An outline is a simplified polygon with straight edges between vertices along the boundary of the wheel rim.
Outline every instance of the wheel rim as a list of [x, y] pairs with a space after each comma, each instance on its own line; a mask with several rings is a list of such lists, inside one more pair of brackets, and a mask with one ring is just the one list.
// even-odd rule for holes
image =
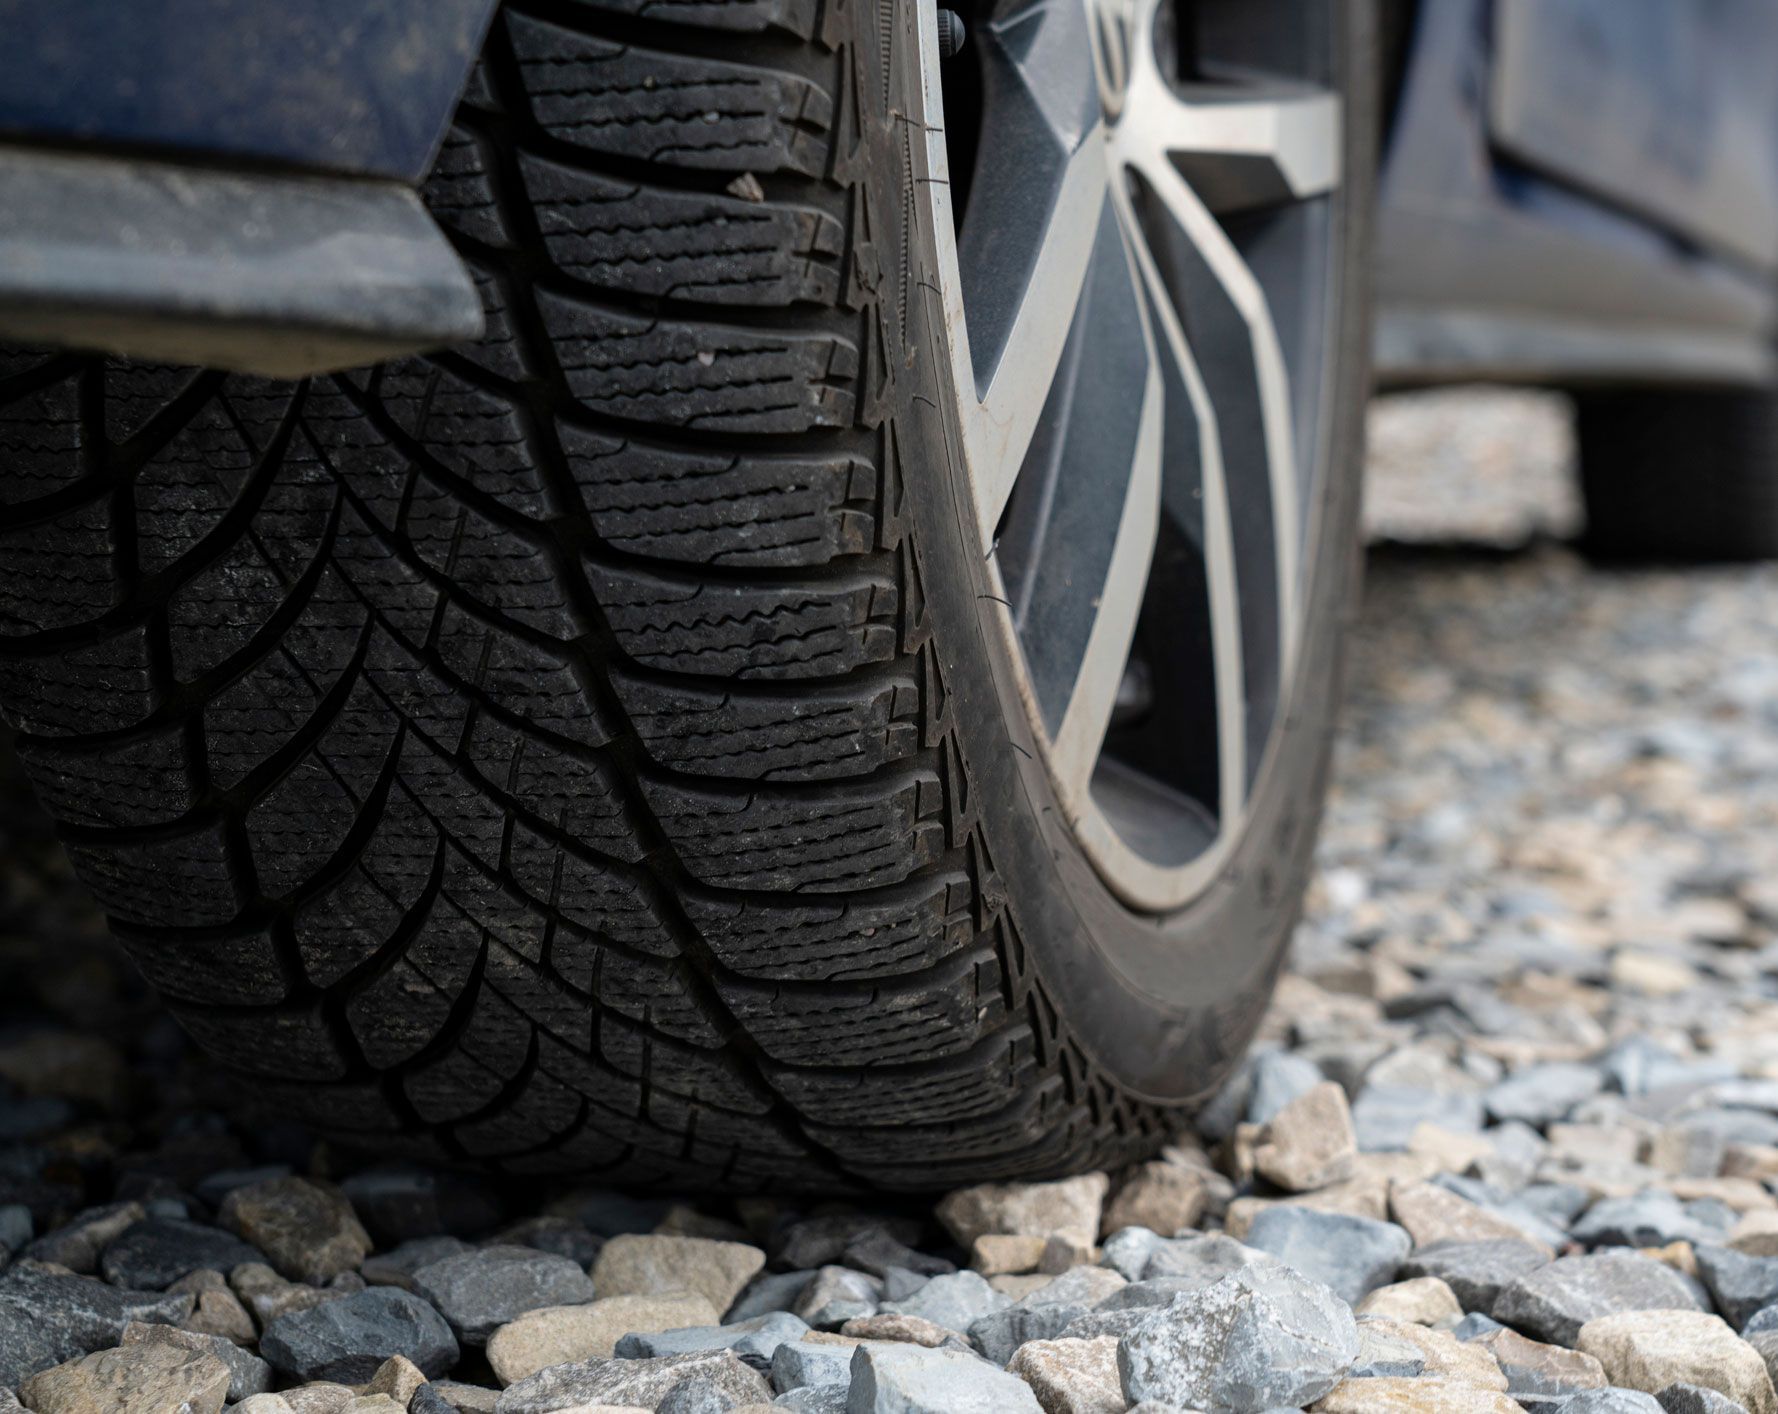
[[[1083, 849], [1113, 892], [1135, 910], [1166, 913], [1190, 903], [1216, 874], [1237, 838], [1290, 699], [1322, 495], [1344, 140], [1332, 0], [1000, 0], [972, 18], [970, 83], [939, 53], [934, 10], [921, 6], [926, 181], [916, 183], [938, 242], [939, 283], [975, 522], [996, 589], [984, 607], [1015, 661], [1017, 686], [1059, 803]], [[944, 122], [945, 82], [965, 89], [952, 133]]]

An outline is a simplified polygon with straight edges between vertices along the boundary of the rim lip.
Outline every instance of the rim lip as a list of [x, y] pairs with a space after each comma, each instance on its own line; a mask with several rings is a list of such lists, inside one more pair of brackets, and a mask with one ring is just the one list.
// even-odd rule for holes
[[[1181, 865], [1159, 865], [1136, 851], [1120, 836], [1088, 788], [1080, 811], [1065, 811], [1068, 830], [1109, 892], [1132, 912], [1153, 916], [1180, 912], [1202, 899], [1242, 844], [1264, 782], [1269, 779], [1293, 718], [1304, 656], [1300, 639], [1309, 617], [1307, 603], [1288, 622], [1276, 716], [1236, 818], [1221, 825], [1208, 847]], [[968, 481], [965, 505], [976, 509], [983, 482], [974, 472], [998, 436], [979, 399], [965, 304], [950, 173], [936, 7], [923, 2], [914, 6], [919, 59], [921, 112], [910, 116], [923, 133], [925, 178], [916, 182], [916, 200], [925, 202], [935, 244], [937, 287], [946, 334], [951, 398], [961, 436], [959, 450]], [[1298, 462], [1309, 459], [1311, 496], [1299, 509], [1301, 554], [1293, 575], [1295, 591], [1303, 596], [1315, 582], [1327, 509], [1327, 463], [1332, 444], [1335, 378], [1334, 337], [1342, 315], [1342, 270], [1346, 252], [1341, 215], [1348, 183], [1343, 179], [1326, 195], [1333, 208], [1321, 250], [1326, 263], [1325, 298], [1313, 336], [1323, 355], [1315, 360], [1315, 421], [1296, 452]], [[1017, 692], [1050, 785], [1059, 804], [1067, 795], [1057, 773], [994, 546], [984, 540], [980, 514], [971, 514], [968, 534], [984, 562], [992, 590], [978, 609], [1013, 664]], [[1345, 60], [1336, 26], [1330, 30], [1332, 92], [1344, 94]], [[1153, 260], [1152, 251], [1129, 235], [1140, 223], [1118, 219], [1130, 261]], [[1088, 140], [1105, 141], [1103, 116]], [[1099, 36], [1089, 23], [1097, 72]], [[1108, 191], [1117, 169], [1105, 162]]]

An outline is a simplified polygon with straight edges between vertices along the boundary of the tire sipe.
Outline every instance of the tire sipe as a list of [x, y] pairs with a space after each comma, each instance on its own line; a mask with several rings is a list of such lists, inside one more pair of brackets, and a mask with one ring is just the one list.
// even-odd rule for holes
[[1354, 584], [1375, 57], [1366, 5], [1330, 2], [1345, 114], [1342, 194], [1325, 209], [1337, 240], [1300, 653], [1228, 857], [1187, 905], [1156, 913], [1119, 898], [1066, 824], [1019, 690], [964, 472], [934, 204], [923, 185], [929, 5], [902, 0], [514, 0], [500, 15], [424, 195], [479, 278], [489, 331], [477, 346], [299, 385], [24, 349], [0, 356], [0, 701], [35, 789], [118, 936], [200, 1045], [287, 1111], [378, 1155], [726, 1189], [918, 1189], [1114, 1164], [1152, 1150], [1220, 1079], [1255, 1029], [1300, 905], [1327, 771], [1341, 638]]

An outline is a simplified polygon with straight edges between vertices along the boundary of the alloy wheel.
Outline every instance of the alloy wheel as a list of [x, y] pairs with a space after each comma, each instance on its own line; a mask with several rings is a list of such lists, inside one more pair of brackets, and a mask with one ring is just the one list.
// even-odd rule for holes
[[1001, 0], [969, 14], [969, 48], [944, 59], [935, 11], [923, 8], [925, 201], [938, 241], [940, 290], [975, 522], [997, 587], [986, 609], [1017, 663], [1018, 691], [1068, 823], [1105, 882], [1130, 908], [1160, 914], [1185, 906], [1206, 887], [1236, 838], [1289, 704], [1325, 482], [1327, 391], [1341, 256], [1342, 105], [1333, 0]]

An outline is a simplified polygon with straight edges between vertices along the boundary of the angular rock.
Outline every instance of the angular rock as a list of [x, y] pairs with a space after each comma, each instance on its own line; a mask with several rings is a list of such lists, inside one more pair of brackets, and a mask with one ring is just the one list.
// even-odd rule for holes
[[243, 1186], [230, 1190], [217, 1215], [221, 1224], [264, 1253], [274, 1268], [293, 1280], [322, 1284], [343, 1272], [356, 1270], [371, 1250], [371, 1240], [355, 1213], [351, 1201], [337, 1187], [290, 1175]]
[[987, 1277], [1035, 1272], [1049, 1243], [1045, 1238], [1027, 1235], [985, 1234], [976, 1239], [971, 1249], [970, 1268]]
[[1700, 1245], [1694, 1250], [1698, 1274], [1721, 1314], [1738, 1330], [1745, 1328], [1756, 1313], [1778, 1303], [1778, 1259], [1750, 1256], [1722, 1246]]
[[1585, 1392], [1564, 1399], [1557, 1407], [1564, 1414], [1660, 1414], [1661, 1406], [1654, 1397], [1643, 1392], [1613, 1387]]
[[312, 1308], [340, 1298], [343, 1293], [288, 1281], [263, 1263], [248, 1263], [234, 1269], [228, 1277], [230, 1287], [263, 1327], [281, 1316]]
[[230, 1377], [227, 1367], [212, 1354], [169, 1343], [147, 1342], [101, 1351], [32, 1375], [20, 1388], [24, 1403], [38, 1414], [108, 1414], [112, 1411], [188, 1411], [192, 1414], [218, 1414], [228, 1393]]
[[150, 1217], [132, 1225], [106, 1246], [100, 1258], [101, 1274], [114, 1286], [138, 1290], [161, 1290], [197, 1270], [226, 1271], [240, 1264], [261, 1261], [261, 1252], [229, 1233], [213, 1227], [183, 1220]]
[[386, 1395], [402, 1409], [406, 1409], [416, 1391], [427, 1382], [425, 1374], [404, 1357], [396, 1355], [385, 1361], [362, 1389], [362, 1393], [367, 1396]]
[[1461, 1092], [1450, 1093], [1412, 1087], [1367, 1085], [1352, 1104], [1352, 1119], [1359, 1148], [1365, 1152], [1406, 1150], [1417, 1125], [1428, 1122], [1455, 1133], [1474, 1133], [1482, 1129], [1483, 1105], [1477, 1095]]
[[97, 1272], [100, 1253], [123, 1232], [148, 1215], [140, 1202], [126, 1201], [83, 1210], [67, 1223], [35, 1239], [24, 1248], [23, 1255], [37, 1261], [59, 1265], [81, 1275]]
[[[1124, 1228], [1140, 1226], [1162, 1234], [1177, 1234], [1180, 1230], [1194, 1227], [1202, 1217], [1208, 1202], [1209, 1182], [1206, 1175], [1197, 1170], [1158, 1160], [1139, 1165], [1127, 1178], [1105, 1206], [1101, 1222], [1101, 1231], [1106, 1237]], [[981, 1241], [1021, 1241], [1030, 1239], [985, 1236]]]
[[848, 1212], [825, 1214], [792, 1222], [768, 1245], [773, 1263], [781, 1267], [804, 1269], [837, 1264], [848, 1249], [881, 1233], [903, 1245], [919, 1242], [922, 1226], [919, 1222], [868, 1214]]
[[737, 1406], [771, 1403], [772, 1391], [765, 1377], [728, 1350], [646, 1359], [597, 1359], [549, 1367], [503, 1390], [495, 1404], [496, 1414], [543, 1414], [601, 1406], [654, 1408], [678, 1385], [693, 1378], [707, 1382]]
[[830, 1386], [847, 1387], [850, 1382], [850, 1367], [854, 1352], [858, 1347], [855, 1343], [816, 1339], [783, 1341], [775, 1350], [770, 1362], [769, 1377], [773, 1388], [781, 1394], [797, 1389]]
[[1619, 1313], [1657, 1309], [1698, 1311], [1701, 1304], [1687, 1280], [1657, 1261], [1626, 1253], [1602, 1253], [1558, 1259], [1530, 1272], [1503, 1288], [1489, 1312], [1493, 1317], [1541, 1340], [1572, 1347], [1583, 1325], [1598, 1318]]
[[794, 1313], [810, 1325], [817, 1327], [838, 1326], [851, 1319], [875, 1314], [883, 1293], [882, 1283], [876, 1279], [843, 1267], [831, 1266], [820, 1269], [806, 1284], [794, 1307]]
[[1249, 1124], [1265, 1125], [1293, 1102], [1325, 1080], [1323, 1073], [1313, 1061], [1297, 1053], [1279, 1050], [1260, 1051], [1252, 1058], [1251, 1085], [1245, 1106], [1244, 1119]]
[[1513, 1331], [1504, 1328], [1476, 1337], [1473, 1344], [1491, 1353], [1507, 1380], [1507, 1392], [1517, 1395], [1563, 1396], [1589, 1389], [1603, 1388], [1609, 1383], [1600, 1362], [1591, 1355], [1531, 1340]]
[[[617, 1351], [623, 1338], [646, 1339], [648, 1334], [686, 1327], [716, 1329], [719, 1315], [704, 1296], [680, 1292], [649, 1296], [630, 1295], [598, 1299], [582, 1304], [546, 1307], [529, 1310], [497, 1328], [486, 1340], [487, 1361], [502, 1385], [514, 1383], [551, 1365], [621, 1354], [660, 1355], [694, 1349], [726, 1348], [720, 1344], [683, 1346], [680, 1350]], [[803, 1329], [797, 1318], [781, 1313], [771, 1318]]]
[[1746, 1407], [1715, 1390], [1691, 1384], [1680, 1383], [1669, 1386], [1658, 1394], [1657, 1401], [1664, 1414], [1747, 1414]]
[[1362, 1325], [1379, 1327], [1394, 1339], [1414, 1346], [1420, 1353], [1424, 1374], [1481, 1389], [1504, 1392], [1509, 1384], [1494, 1357], [1478, 1343], [1466, 1343], [1447, 1333], [1415, 1324], [1372, 1317], [1365, 1320]]
[[1569, 1112], [1603, 1088], [1604, 1077], [1594, 1066], [1571, 1063], [1552, 1063], [1525, 1068], [1485, 1091], [1482, 1098], [1487, 1110], [1496, 1122], [1518, 1121], [1537, 1127], [1566, 1118]]
[[957, 1342], [956, 1332], [917, 1316], [878, 1314], [849, 1320], [841, 1328], [839, 1334], [860, 1340], [899, 1341], [935, 1348]]
[[1390, 1322], [1360, 1319], [1357, 1326], [1359, 1341], [1358, 1356], [1347, 1373], [1349, 1378], [1411, 1378], [1421, 1376], [1426, 1370], [1426, 1359], [1419, 1344], [1401, 1335]]
[[906, 1300], [885, 1302], [881, 1307], [883, 1313], [915, 1316], [959, 1332], [968, 1331], [973, 1321], [1012, 1305], [1009, 1298], [993, 1289], [981, 1275], [971, 1270], [932, 1278]]
[[1418, 1277], [1377, 1288], [1364, 1297], [1355, 1309], [1357, 1315], [1370, 1315], [1427, 1326], [1451, 1325], [1462, 1318], [1463, 1311], [1452, 1289], [1441, 1279], [1434, 1277]]
[[470, 1244], [458, 1238], [441, 1235], [408, 1240], [388, 1252], [378, 1253], [366, 1258], [358, 1270], [368, 1285], [389, 1285], [413, 1290], [413, 1273], [424, 1267], [471, 1250]]
[[[776, 1312], [726, 1325], [711, 1324], [665, 1325], [653, 1333], [637, 1326], [616, 1341], [613, 1353], [622, 1358], [649, 1358], [727, 1349], [758, 1370], [767, 1370], [777, 1347], [786, 1341], [802, 1339], [810, 1330], [809, 1326], [789, 1312]], [[608, 1298], [612, 1301], [645, 1300], [649, 1298]], [[495, 1345], [491, 1340], [489, 1347], [491, 1355]]]
[[[417, 1270], [412, 1277], [413, 1291], [443, 1316], [462, 1343], [474, 1346], [484, 1344], [494, 1331], [527, 1312], [544, 1308], [583, 1304], [594, 1299], [595, 1283], [572, 1260], [526, 1247], [493, 1245], [458, 1254]], [[687, 1286], [655, 1286], [656, 1291], [689, 1290]], [[607, 1294], [617, 1295], [636, 1288], [614, 1287]]]
[[492, 1243], [525, 1246], [568, 1258], [586, 1269], [596, 1258], [606, 1239], [590, 1232], [581, 1222], [559, 1215], [541, 1214], [508, 1226], [489, 1239]]
[[1292, 1205], [1282, 1205], [1260, 1214], [1247, 1234], [1247, 1246], [1269, 1254], [1331, 1290], [1350, 1305], [1375, 1288], [1391, 1282], [1413, 1245], [1407, 1232], [1396, 1225], [1342, 1215], [1323, 1213]]
[[1502, 1289], [1526, 1274], [1549, 1263], [1550, 1257], [1542, 1248], [1518, 1238], [1474, 1242], [1441, 1243], [1414, 1251], [1402, 1264], [1401, 1275], [1406, 1278], [1435, 1277], [1446, 1282], [1465, 1311], [1490, 1311]]
[[1761, 1356], [1717, 1316], [1692, 1310], [1647, 1310], [1622, 1312], [1590, 1320], [1578, 1333], [1577, 1349], [1598, 1359], [1613, 1384], [1654, 1394], [1678, 1382], [1711, 1388], [1746, 1406], [1751, 1414], [1772, 1414], [1778, 1407], [1778, 1397]]
[[121, 1342], [124, 1346], [157, 1342], [211, 1355], [221, 1361], [229, 1373], [227, 1399], [237, 1401], [270, 1390], [273, 1370], [267, 1362], [223, 1337], [186, 1331], [168, 1325], [133, 1322], [124, 1329]]
[[1017, 1350], [1006, 1369], [1029, 1384], [1044, 1414], [1122, 1414], [1126, 1408], [1117, 1361], [1117, 1339], [1109, 1337], [1087, 1340], [1056, 1339], [1027, 1342]]
[[995, 1365], [1005, 1365], [1020, 1346], [1030, 1341], [1056, 1339], [1075, 1321], [1089, 1313], [1127, 1284], [1119, 1274], [1106, 1268], [1081, 1267], [1068, 1272], [1012, 1304], [978, 1317], [966, 1328], [970, 1339]]
[[1261, 1176], [1285, 1191], [1302, 1192], [1323, 1188], [1353, 1176], [1358, 1150], [1345, 1092], [1335, 1083], [1321, 1082], [1289, 1102], [1270, 1119], [1258, 1136], [1254, 1154], [1254, 1167]]
[[1109, 1182], [1104, 1173], [1091, 1173], [1056, 1182], [1019, 1184], [986, 1184], [954, 1191], [938, 1203], [935, 1213], [960, 1246], [969, 1249], [977, 1237], [990, 1233], [1047, 1237], [1058, 1234], [1084, 1246], [1093, 1244], [1099, 1236], [1102, 1210]]
[[1593, 1204], [1572, 1226], [1571, 1236], [1587, 1246], [1615, 1245], [1642, 1248], [1660, 1247], [1678, 1241], [1702, 1244], [1720, 1240], [1724, 1233], [1700, 1221], [1669, 1192], [1650, 1190], [1618, 1198], [1604, 1198]]
[[1319, 1414], [1523, 1414], [1521, 1406], [1506, 1395], [1447, 1380], [1434, 1378], [1346, 1379], [1312, 1407]]
[[765, 1255], [761, 1249], [737, 1242], [650, 1234], [613, 1236], [606, 1244], [592, 1270], [592, 1282], [602, 1296], [654, 1293], [672, 1291], [695, 1291], [705, 1296], [719, 1313], [726, 1313], [742, 1290], [764, 1265]]
[[[1428, 1247], [1443, 1243], [1507, 1240], [1530, 1241], [1529, 1236], [1521, 1227], [1434, 1183], [1418, 1183], [1393, 1188], [1390, 1197], [1391, 1214], [1396, 1222], [1409, 1232], [1416, 1247]], [[1545, 1258], [1554, 1254], [1545, 1249]]]
[[1255, 1266], [1239, 1269], [1211, 1286], [1177, 1297], [1170, 1305], [1154, 1310], [1119, 1343], [1118, 1360], [1124, 1394], [1129, 1401], [1157, 1400], [1188, 1408], [1261, 1409], [1308, 1404], [1333, 1389], [1358, 1356], [1358, 1334], [1350, 1309], [1329, 1289], [1286, 1267]]
[[0, 1387], [15, 1388], [28, 1375], [120, 1343], [124, 1329], [133, 1321], [178, 1324], [189, 1318], [195, 1301], [190, 1293], [168, 1295], [122, 1291], [87, 1276], [67, 1275], [16, 1266], [0, 1277]]
[[798, 1271], [779, 1273], [767, 1273], [755, 1278], [735, 1301], [725, 1315], [728, 1320], [739, 1321], [781, 1310], [791, 1310], [816, 1277], [816, 1272]]
[[852, 1360], [850, 1392], [845, 1407], [847, 1414], [1042, 1414], [1029, 1384], [968, 1352], [903, 1345], [859, 1345]]
[[401, 1354], [432, 1378], [450, 1371], [459, 1358], [459, 1346], [448, 1323], [433, 1307], [414, 1294], [396, 1288], [376, 1287], [276, 1318], [266, 1328], [260, 1340], [260, 1354], [282, 1375], [299, 1380], [329, 1380], [352, 1384], [370, 1379], [388, 1356]]

